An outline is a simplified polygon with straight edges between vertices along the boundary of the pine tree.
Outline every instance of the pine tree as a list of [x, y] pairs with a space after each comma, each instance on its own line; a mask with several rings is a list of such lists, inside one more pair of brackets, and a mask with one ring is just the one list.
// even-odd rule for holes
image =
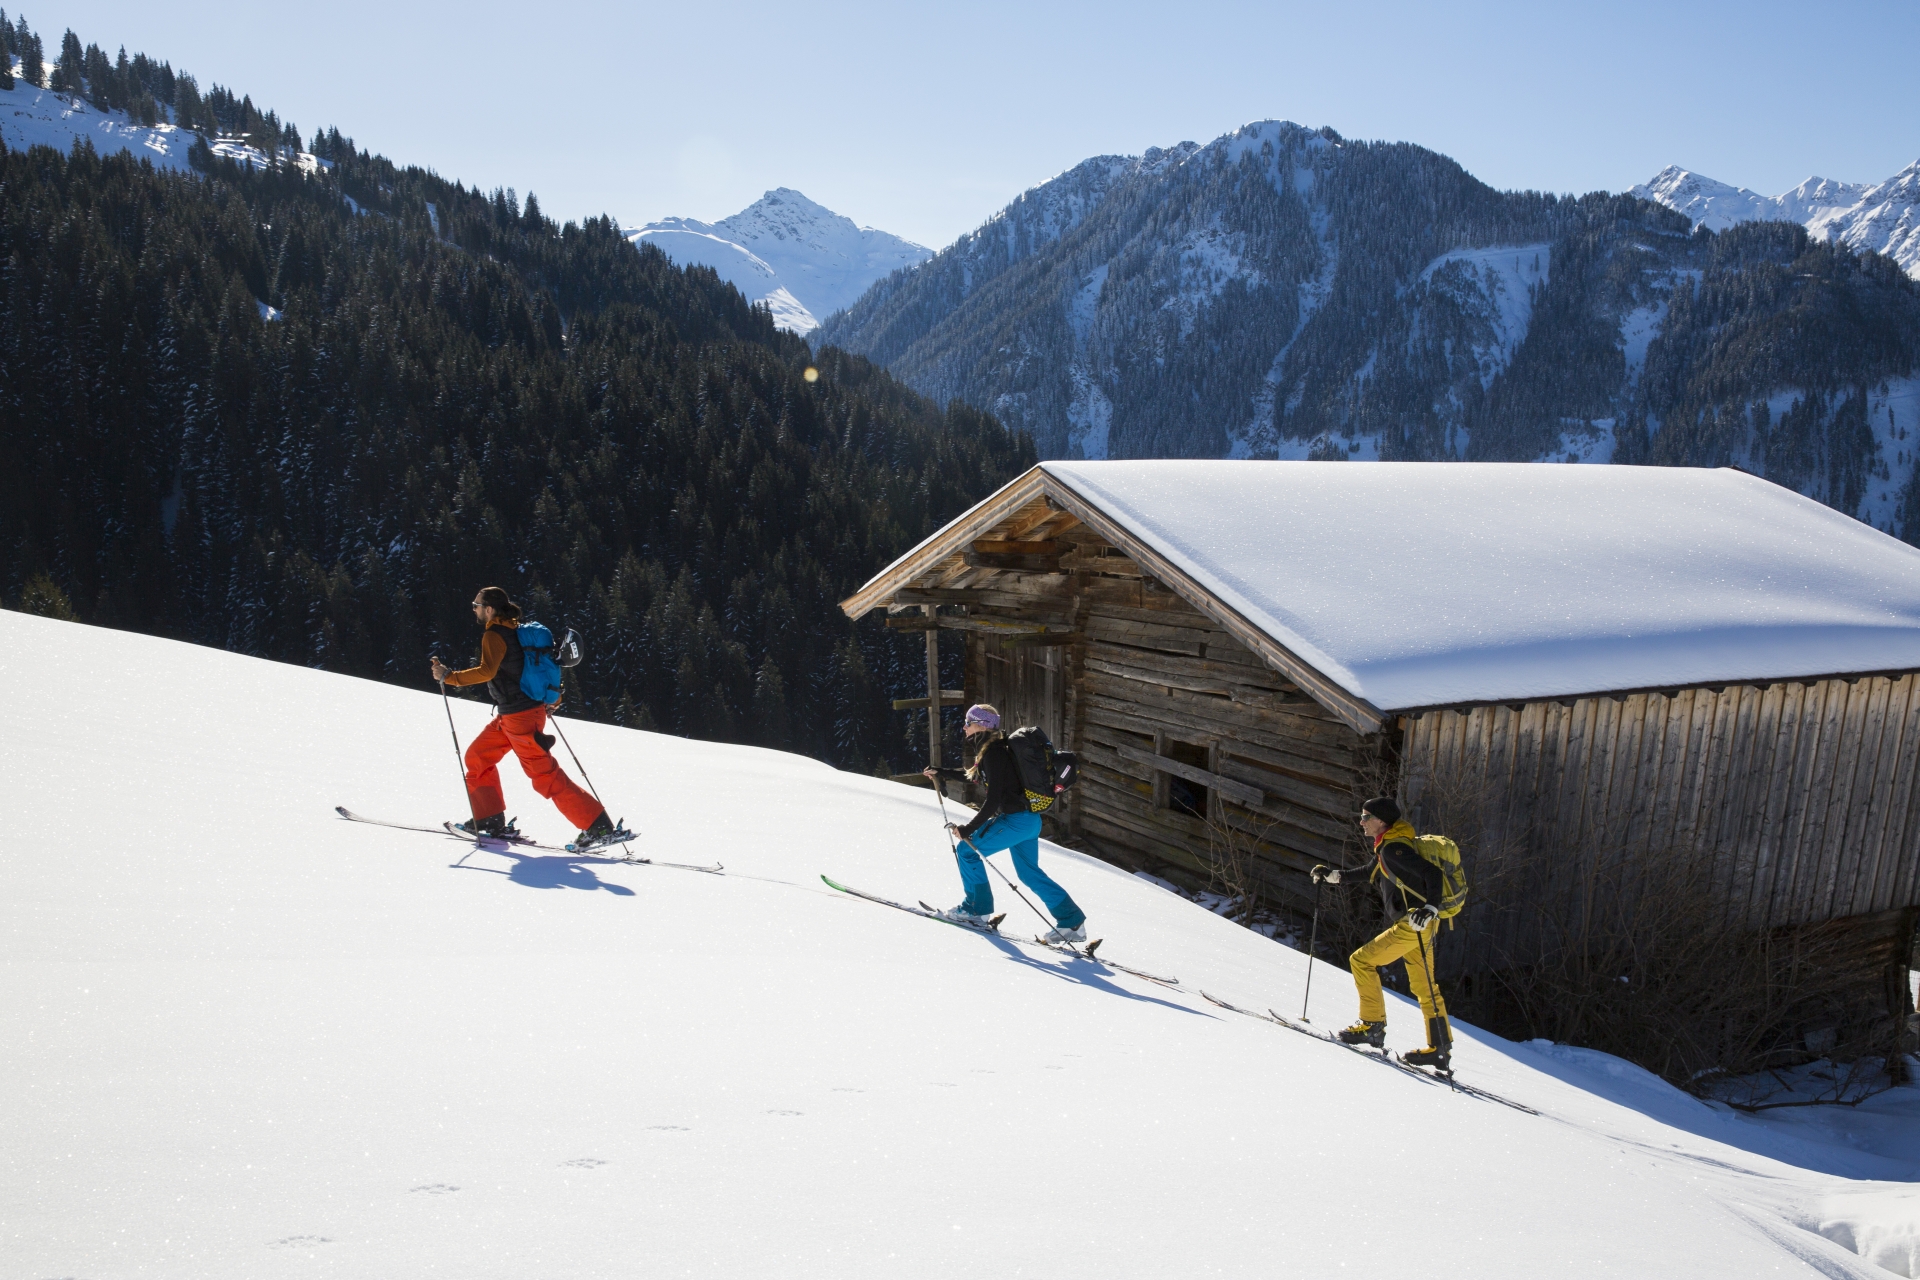
[[60, 56], [54, 68], [49, 86], [54, 91], [78, 97], [84, 93], [84, 54], [78, 38], [69, 27], [63, 35]]
[[12, 34], [4, 9], [0, 9], [0, 88], [11, 89], [15, 83], [12, 67]]

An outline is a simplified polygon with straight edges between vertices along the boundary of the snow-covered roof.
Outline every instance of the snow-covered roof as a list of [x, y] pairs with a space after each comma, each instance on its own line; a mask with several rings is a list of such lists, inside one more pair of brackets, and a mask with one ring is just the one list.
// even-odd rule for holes
[[1164, 461], [1044, 462], [1039, 470], [1106, 516], [1210, 596], [1350, 694], [1381, 711], [1803, 676], [1920, 669], [1920, 551], [1779, 485], [1733, 470], [1491, 463]]

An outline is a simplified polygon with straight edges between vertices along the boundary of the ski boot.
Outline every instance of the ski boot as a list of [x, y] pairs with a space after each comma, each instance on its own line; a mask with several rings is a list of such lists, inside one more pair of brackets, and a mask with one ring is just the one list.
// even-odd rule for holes
[[624, 821], [615, 824], [603, 811], [588, 829], [579, 833], [575, 840], [566, 846], [568, 851], [574, 853], [585, 853], [611, 845], [632, 840], [635, 835], [624, 827]]
[[1370, 1021], [1361, 1019], [1351, 1026], [1337, 1033], [1338, 1040], [1343, 1044], [1354, 1046], [1365, 1044], [1377, 1049], [1384, 1047], [1386, 1025], [1385, 1021]]
[[1043, 936], [1041, 942], [1053, 945], [1073, 945], [1084, 944], [1087, 940], [1087, 934], [1083, 925], [1070, 928], [1062, 926], [1056, 927]]
[[516, 819], [508, 819], [503, 813], [453, 824], [459, 830], [473, 836], [503, 840], [517, 840], [521, 838]]
[[978, 928], [989, 928], [992, 917], [986, 914], [974, 913], [967, 910], [966, 903], [949, 909], [937, 909], [933, 912], [937, 917], [948, 922]]
[[1451, 1040], [1450, 1027], [1445, 1016], [1437, 1016], [1428, 1020], [1429, 1047], [1402, 1055], [1402, 1061], [1417, 1067], [1429, 1067], [1443, 1074], [1450, 1073], [1450, 1056]]

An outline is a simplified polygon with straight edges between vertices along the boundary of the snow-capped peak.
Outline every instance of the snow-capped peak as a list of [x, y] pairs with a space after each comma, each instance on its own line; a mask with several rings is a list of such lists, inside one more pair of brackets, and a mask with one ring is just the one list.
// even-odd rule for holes
[[1770, 197], [1717, 181], [1677, 166], [1668, 166], [1650, 180], [1631, 189], [1630, 194], [1667, 205], [1717, 232], [1743, 221], [1795, 221], [1826, 241], [1846, 244], [1855, 250], [1880, 252], [1894, 259], [1910, 275], [1920, 280], [1920, 160], [1889, 179], [1877, 184], [1856, 184], [1811, 177], [1786, 193]]
[[709, 265], [751, 300], [768, 302], [781, 326], [803, 335], [818, 326], [820, 319], [850, 304], [873, 283], [899, 267], [912, 265], [933, 255], [927, 248], [872, 227], [863, 227], [790, 188], [771, 189], [749, 207], [714, 224], [688, 218], [664, 218], [627, 233], [630, 241], [653, 243], [679, 263]]

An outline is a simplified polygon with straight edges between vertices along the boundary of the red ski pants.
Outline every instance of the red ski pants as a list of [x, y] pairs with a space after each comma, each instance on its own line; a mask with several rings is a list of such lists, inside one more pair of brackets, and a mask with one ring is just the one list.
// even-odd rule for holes
[[554, 802], [564, 816], [580, 830], [588, 829], [604, 810], [600, 803], [568, 778], [552, 755], [534, 737], [544, 729], [548, 713], [543, 706], [493, 718], [465, 751], [466, 781], [474, 818], [479, 819], [504, 814], [506, 807], [496, 763], [511, 750], [517, 757], [537, 794]]

